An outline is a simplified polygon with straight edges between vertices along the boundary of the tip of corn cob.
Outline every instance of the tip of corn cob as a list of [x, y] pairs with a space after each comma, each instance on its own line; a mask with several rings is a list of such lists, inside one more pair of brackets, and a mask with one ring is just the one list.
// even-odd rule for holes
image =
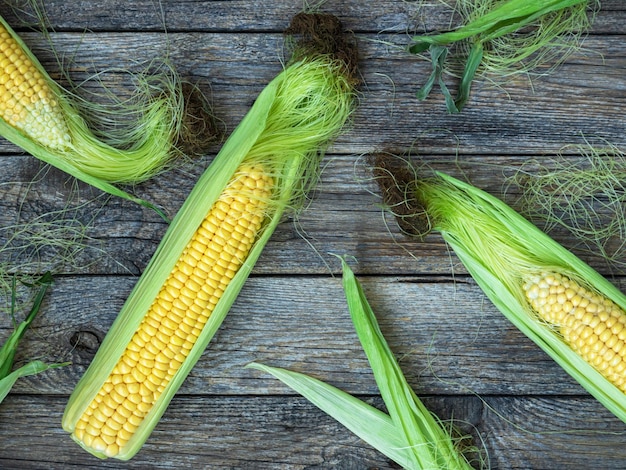
[[71, 140], [65, 119], [57, 98], [43, 75], [4, 25], [0, 22], [0, 115], [6, 123], [23, 132], [46, 147], [57, 150], [63, 150], [69, 147]]
[[528, 277], [524, 283], [523, 288], [530, 305], [539, 318], [556, 328], [567, 344], [584, 359], [593, 366], [612, 383], [626, 393], [626, 313], [610, 299], [590, 290], [564, 275], [553, 272], [542, 272]]

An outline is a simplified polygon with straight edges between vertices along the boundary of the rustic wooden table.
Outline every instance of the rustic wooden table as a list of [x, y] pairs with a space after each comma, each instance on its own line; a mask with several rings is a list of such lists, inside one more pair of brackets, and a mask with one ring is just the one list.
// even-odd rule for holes
[[[435, 413], [481, 435], [493, 469], [626, 469], [626, 426], [589, 395], [493, 307], [436, 234], [420, 244], [402, 239], [393, 223], [382, 214], [362, 164], [364, 154], [382, 149], [414, 155], [449, 173], [464, 176], [483, 189], [502, 197], [506, 175], [529, 159], [547, 159], [564, 145], [581, 143], [585, 137], [602, 138], [626, 150], [626, 5], [620, 0], [605, 0], [581, 52], [569, 58], [554, 74], [532, 81], [519, 77], [500, 90], [478, 82], [468, 107], [459, 115], [447, 115], [438, 92], [422, 103], [414, 97], [431, 65], [403, 52], [407, 31], [445, 29], [449, 17], [436, 1], [418, 9], [418, 2], [337, 0], [327, 1], [322, 10], [337, 15], [359, 40], [363, 86], [353, 125], [334, 144], [324, 159], [322, 177], [310, 204], [297, 220], [287, 219], [277, 229], [228, 317], [139, 454], [131, 462], [99, 461], [76, 446], [59, 426], [67, 399], [165, 231], [167, 225], [154, 213], [117, 198], [106, 202], [83, 184], [77, 196], [72, 179], [54, 169], [37, 178], [43, 165], [4, 140], [0, 142], [0, 225], [12, 223], [20, 212], [23, 221], [66, 206], [84, 205], [73, 212], [79, 220], [89, 221], [89, 247], [77, 257], [76, 268], [57, 275], [40, 315], [25, 338], [17, 362], [37, 357], [49, 362], [69, 360], [72, 365], [20, 381], [0, 407], [0, 468], [148, 468], [343, 469], [394, 468], [398, 467], [278, 381], [243, 366], [254, 360], [311, 374], [382, 407], [373, 377], [349, 319], [338, 275], [340, 266], [332, 253], [352, 255], [359, 261], [354, 265], [388, 340], [415, 391]], [[68, 73], [75, 82], [116, 66], [134, 69], [168, 49], [173, 64], [212, 96], [214, 111], [228, 133], [237, 125], [264, 86], [281, 70], [283, 30], [302, 3], [283, 0], [99, 1], [45, 2], [57, 56], [72, 60]], [[156, 201], [173, 215], [219, 146], [207, 157], [135, 188], [137, 193]], [[8, 5], [1, 5], [0, 12], [15, 27], [54, 77], [62, 80], [47, 39], [23, 26]], [[626, 271], [611, 269], [597, 256], [581, 252], [581, 257], [626, 289]], [[125, 77], [112, 71], [102, 75], [103, 84], [124, 89]], [[573, 249], [575, 241], [566, 233], [555, 233], [555, 238]], [[10, 324], [7, 317], [0, 319], [0, 341], [8, 335]]]

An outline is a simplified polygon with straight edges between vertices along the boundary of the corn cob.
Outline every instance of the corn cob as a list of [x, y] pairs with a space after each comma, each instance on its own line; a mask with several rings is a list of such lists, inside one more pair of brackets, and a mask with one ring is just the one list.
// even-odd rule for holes
[[530, 304], [539, 317], [548, 323], [557, 327], [564, 340], [584, 359], [591, 364], [614, 385], [626, 393], [626, 313], [609, 299], [588, 290], [572, 280], [557, 273], [540, 273], [529, 279], [523, 287]]
[[60, 150], [67, 148], [70, 141], [69, 130], [55, 94], [41, 73], [7, 29], [0, 22], [0, 115], [8, 124], [20, 130], [49, 148]]
[[[153, 204], [138, 198], [119, 188], [114, 184], [135, 184], [146, 180], [165, 170], [176, 157], [182, 155], [182, 148], [202, 150], [216, 134], [208, 131], [205, 136], [197, 137], [194, 126], [211, 128], [212, 118], [208, 113], [197, 114], [189, 104], [183, 82], [167, 61], [156, 69], [156, 60], [147, 74], [132, 75], [137, 82], [137, 90], [132, 99], [117, 102], [112, 108], [82, 99], [76, 99], [55, 82], [12, 28], [0, 16], [0, 135], [39, 159], [103, 191], [135, 202], [160, 212]], [[99, 116], [99, 124], [107, 123], [107, 130], [97, 135], [91, 130], [94, 116]], [[201, 93], [194, 93], [192, 101], [203, 102]], [[127, 120], [119, 122], [119, 116], [127, 116]]]
[[260, 166], [241, 168], [214, 205], [183, 252], [174, 269], [166, 281], [122, 356], [96, 396], [76, 425], [73, 436], [95, 451], [113, 458], [126, 445], [146, 415], [189, 354], [201, 331], [229, 283], [245, 260], [262, 226], [266, 203], [271, 197], [272, 180]]
[[468, 271], [492, 302], [515, 326], [540, 347], [591, 394], [620, 419], [626, 423], [626, 363], [624, 359], [626, 336], [626, 296], [603, 276], [521, 216], [505, 203], [473, 186], [441, 173], [431, 178], [418, 178], [414, 169], [395, 165], [381, 157], [376, 162], [376, 173], [387, 206], [403, 211], [396, 215], [405, 232], [422, 237], [431, 230], [439, 231]]
[[[308, 47], [305, 52], [297, 49], [287, 67], [265, 87], [250, 110], [197, 183], [170, 226], [151, 260], [106, 336], [94, 359], [71, 396], [63, 417], [63, 427], [79, 445], [96, 456], [128, 460], [140, 449], [192, 367], [198, 360], [227, 313], [269, 238], [287, 210], [298, 210], [315, 178], [324, 149], [341, 130], [353, 109], [355, 80], [351, 73], [356, 72], [344, 61], [356, 52], [338, 51], [336, 56], [325, 46], [321, 51]], [[305, 25], [324, 23], [321, 34], [342, 33], [340, 22], [329, 15], [312, 15], [312, 21], [304, 20]], [[337, 47], [342, 43], [333, 36], [331, 44]]]

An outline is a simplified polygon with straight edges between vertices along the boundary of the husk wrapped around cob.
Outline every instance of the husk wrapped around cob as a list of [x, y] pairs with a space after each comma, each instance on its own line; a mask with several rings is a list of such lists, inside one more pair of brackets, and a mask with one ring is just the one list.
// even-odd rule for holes
[[626, 423], [626, 296], [605, 278], [587, 264], [525, 219], [505, 203], [473, 186], [441, 173], [428, 178], [419, 178], [413, 170], [382, 157], [374, 162], [374, 173], [382, 192], [386, 205], [396, 216], [400, 226], [409, 235], [422, 237], [433, 229], [440, 233], [494, 305], [517, 327], [548, 354], [591, 394], [620, 419]]
[[300, 14], [294, 18], [287, 32], [300, 37], [290, 61], [279, 75], [269, 83], [193, 189], [169, 228], [157, 250], [108, 333], [93, 361], [73, 392], [63, 418], [63, 427], [79, 445], [100, 458], [131, 459], [147, 439], [176, 392], [224, 319], [268, 240], [286, 212], [300, 208], [308, 190], [316, 180], [320, 160], [327, 146], [341, 131], [355, 107], [356, 48], [351, 41], [345, 41], [341, 24], [334, 16], [319, 14]]
[[[64, 89], [53, 80], [17, 33], [0, 16], [0, 135], [39, 159], [103, 191], [160, 211], [152, 204], [135, 196], [117, 186], [138, 184], [167, 169], [174, 159], [183, 155], [183, 149], [195, 148], [200, 154], [217, 135], [212, 116], [207, 110], [204, 97], [193, 86], [184, 82], [166, 61], [143, 74], [133, 75], [138, 86], [135, 98], [118, 104], [112, 112], [107, 112], [104, 106], [79, 99], [76, 95]], [[106, 130], [98, 135], [90, 126], [90, 117], [87, 113], [105, 114], [107, 119], [114, 121], [115, 135], [109, 139]], [[211, 131], [202, 136], [195, 135], [192, 122], [203, 120]], [[193, 110], [204, 110], [193, 115], [188, 100], [193, 95]]]

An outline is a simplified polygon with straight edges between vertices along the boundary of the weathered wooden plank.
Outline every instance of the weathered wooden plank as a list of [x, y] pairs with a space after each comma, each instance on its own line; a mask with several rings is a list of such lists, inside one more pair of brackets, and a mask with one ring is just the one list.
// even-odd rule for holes
[[[441, 154], [472, 153], [509, 155], [517, 153], [533, 154], [557, 151], [563, 144], [581, 140], [581, 133], [598, 136], [619, 146], [626, 145], [618, 111], [626, 107], [624, 69], [626, 45], [620, 36], [590, 37], [585, 43], [586, 51], [571, 58], [553, 75], [535, 79], [532, 87], [526, 78], [518, 78], [498, 89], [483, 81], [476, 84], [470, 103], [461, 114], [452, 116], [445, 112], [443, 99], [437, 90], [424, 102], [417, 101], [414, 94], [430, 72], [430, 62], [406, 54], [401, 48], [383, 43], [388, 42], [401, 46], [398, 36], [360, 36], [361, 55], [362, 93], [352, 126], [334, 144], [331, 151], [343, 154], [359, 154], [385, 148], [400, 152], [418, 146], [421, 151]], [[95, 72], [110, 69], [111, 65], [138, 70], [138, 63], [144, 63], [169, 51], [173, 63], [182, 75], [200, 83], [204, 90], [211, 94], [216, 116], [223, 121], [228, 134], [243, 117], [260, 91], [280, 70], [282, 40], [280, 35], [248, 33], [185, 33], [165, 35], [152, 33], [122, 34], [118, 33], [82, 34], [63, 33], [53, 36], [56, 51], [74, 57], [69, 74], [76, 81], [84, 80]], [[23, 36], [33, 47], [48, 70], [58, 70], [58, 65], [38, 35], [30, 33]], [[100, 78], [117, 92], [128, 93], [131, 88], [127, 77], [116, 74], [104, 74]], [[2, 142], [0, 152], [17, 150]], [[454, 91], [457, 83], [450, 79], [449, 86]]]
[[532, 470], [546, 470], [558, 468], [623, 468], [625, 456], [623, 447], [624, 437], [623, 426], [612, 421], [608, 416], [606, 410], [600, 411], [588, 408], [590, 401], [583, 399], [569, 399], [565, 400], [542, 397], [528, 399], [524, 397], [486, 398], [485, 412], [479, 429], [490, 452], [492, 469]]
[[[400, 233], [393, 219], [384, 215], [379, 206], [380, 201], [364, 160], [357, 156], [328, 155], [323, 162], [320, 180], [308, 204], [296, 219], [288, 218], [279, 226], [267, 245], [255, 269], [257, 274], [326, 274], [338, 268], [331, 253], [354, 255], [360, 260], [355, 272], [367, 274], [412, 275], [445, 275], [466, 273], [438, 234], [432, 234], [423, 242], [408, 239]], [[62, 273], [119, 274], [138, 274], [142, 272], [167, 228], [165, 222], [155, 214], [132, 203], [116, 199], [108, 200], [81, 184], [79, 194], [74, 191], [70, 178], [53, 168], [32, 184], [42, 166], [29, 156], [2, 156], [3, 172], [0, 182], [3, 196], [0, 200], [0, 226], [6, 227], [19, 221], [27, 222], [67, 206], [70, 210], [64, 217], [76, 228], [73, 218], [86, 225], [86, 249], [74, 257], [74, 265], [63, 268]], [[504, 160], [498, 156], [466, 155], [455, 161], [436, 155], [424, 155], [422, 160], [434, 168], [471, 181], [479, 187], [499, 197], [504, 197], [506, 178], [530, 158], [526, 156], [513, 156]], [[205, 166], [200, 162], [196, 167], [177, 170], [161, 176], [138, 188], [138, 194], [164, 207], [173, 217]], [[552, 233], [556, 239], [605, 274], [624, 274], [624, 267], [611, 266], [597, 254], [577, 248], [579, 243], [563, 229]], [[515, 207], [517, 198], [514, 188], [506, 188], [506, 200]], [[415, 162], [420, 162], [421, 156], [414, 156]]]
[[[390, 346], [401, 362], [405, 374], [419, 394], [499, 394], [578, 395], [587, 393], [494, 309], [474, 283], [463, 277], [448, 279], [374, 276], [363, 278], [364, 287]], [[275, 380], [246, 368], [246, 364], [256, 361], [309, 373], [355, 394], [376, 394], [377, 388], [349, 317], [339, 278], [315, 277], [255, 277], [249, 280], [222, 327], [181, 389], [182, 394], [221, 395], [281, 394], [285, 391]], [[44, 306], [41, 317], [32, 327], [20, 349], [18, 362], [38, 357], [50, 362], [71, 361], [73, 365], [38, 376], [22, 379], [15, 389], [16, 393], [47, 394], [69, 394], [88, 365], [135, 282], [133, 278], [107, 277], [58, 278]], [[8, 335], [9, 319], [3, 319], [1, 335]]]
[[[49, 22], [55, 30], [103, 30], [132, 31], [161, 30], [165, 27], [170, 31], [249, 31], [280, 32], [286, 27], [291, 17], [302, 10], [304, 4], [287, 0], [264, 0], [255, 2], [253, 7], [245, 0], [163, 0], [157, 3], [147, 0], [136, 0], [131, 3], [118, 0], [102, 0], [94, 2], [70, 1], [45, 3], [46, 11]], [[407, 2], [395, 0], [378, 1], [374, 3], [364, 3], [357, 0], [338, 0], [325, 3], [320, 10], [336, 15], [341, 18], [347, 28], [356, 32], [384, 32], [394, 31], [400, 33], [449, 29], [452, 16], [450, 8], [444, 6], [442, 2]], [[620, 0], [603, 0], [601, 8], [595, 19], [592, 31], [597, 34], [623, 33], [625, 9]], [[0, 7], [0, 13], [9, 20], [18, 20], [7, 5]], [[19, 14], [21, 21], [29, 21], [28, 15]]]
[[233, 399], [226, 397], [176, 397], [167, 413], [139, 454], [127, 463], [116, 461], [100, 461], [79, 448], [59, 426], [66, 400], [62, 397], [9, 397], [0, 410], [0, 466], [17, 470], [44, 466], [50, 469], [87, 468], [147, 468], [162, 469], [195, 468], [211, 469], [226, 468], [253, 468], [294, 469], [317, 468], [398, 468], [381, 455], [302, 399], [280, 399], [248, 397], [244, 399]]
[[[59, 426], [66, 398], [58, 396], [11, 395], [0, 409], [0, 467], [14, 470], [46, 467], [51, 470], [76, 468], [155, 469], [192, 468], [213, 469], [359, 469], [367, 468], [394, 469], [398, 467], [300, 397], [225, 397], [177, 396], [141, 451], [130, 462], [100, 461], [80, 449]], [[485, 405], [476, 397], [424, 397], [424, 404], [445, 420], [452, 418], [463, 432], [478, 432], [485, 442], [492, 470], [537, 470], [595, 468], [622, 470], [625, 457], [623, 426], [611, 420], [606, 411], [597, 411], [592, 399], [545, 397], [539, 398], [516, 397], [488, 398]], [[364, 397], [371, 403], [380, 408], [381, 399]]]

